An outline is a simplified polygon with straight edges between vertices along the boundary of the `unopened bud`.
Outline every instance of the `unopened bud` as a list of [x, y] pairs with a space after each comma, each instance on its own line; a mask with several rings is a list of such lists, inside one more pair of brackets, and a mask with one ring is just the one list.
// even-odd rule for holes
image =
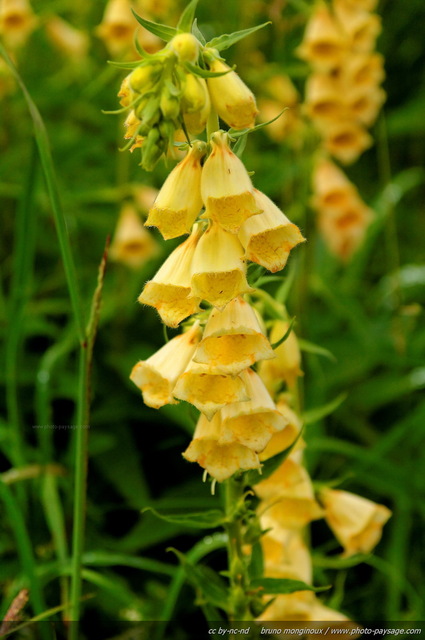
[[139, 93], [144, 93], [151, 88], [158, 77], [159, 73], [158, 67], [150, 65], [142, 65], [133, 70], [133, 72], [129, 76], [129, 80], [131, 88], [135, 91]]
[[255, 118], [258, 113], [254, 95], [237, 74], [233, 71], [231, 71], [229, 66], [220, 60], [214, 59], [210, 65], [211, 72], [221, 72], [230, 71], [224, 75], [217, 77], [208, 78], [208, 87], [210, 94], [212, 103], [218, 114], [229, 126], [238, 129], [253, 127], [255, 123]]
[[183, 92], [182, 105], [185, 112], [190, 113], [198, 112], [204, 107], [207, 100], [207, 87], [204, 79], [195, 77], [193, 74], [187, 74], [185, 85]]
[[169, 93], [165, 92], [161, 94], [160, 104], [160, 108], [163, 115], [165, 119], [169, 120], [173, 120], [179, 117], [180, 109], [180, 102], [178, 98], [174, 96], [171, 96]]
[[192, 34], [188, 33], [184, 33], [178, 35], [173, 38], [170, 44], [171, 47], [181, 61], [186, 62], [196, 62], [197, 58], [198, 58], [199, 46], [198, 40]]

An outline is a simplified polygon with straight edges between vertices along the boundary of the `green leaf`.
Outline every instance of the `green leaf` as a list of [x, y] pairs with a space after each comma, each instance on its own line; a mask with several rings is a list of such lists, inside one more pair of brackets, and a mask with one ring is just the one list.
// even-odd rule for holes
[[141, 57], [145, 59], [146, 60], [148, 60], [153, 58], [155, 54], [149, 54], [139, 43], [138, 38], [138, 34], [139, 30], [137, 29], [136, 29], [133, 40], [134, 47]]
[[318, 355], [325, 357], [334, 362], [337, 360], [333, 353], [327, 349], [304, 339], [299, 338], [298, 341], [299, 346], [302, 351], [313, 354]]
[[248, 134], [263, 128], [274, 122], [283, 115], [283, 114], [287, 109], [288, 111], [288, 107], [285, 107], [277, 116], [270, 120], [266, 122], [258, 124], [253, 127], [238, 130], [233, 128], [229, 129], [228, 133], [230, 137], [235, 138], [248, 135]]
[[347, 397], [348, 393], [342, 393], [330, 402], [326, 404], [304, 412], [303, 417], [303, 422], [306, 424], [311, 424], [316, 422], [331, 414], [344, 402]]
[[269, 21], [258, 26], [234, 32], [231, 34], [224, 34], [215, 38], [214, 38], [205, 46], [217, 49], [218, 51], [222, 51], [227, 49], [234, 44], [242, 39], [272, 23]]
[[198, 590], [199, 590], [204, 597], [206, 602], [225, 611], [229, 611], [229, 593], [225, 582], [219, 577], [217, 573], [210, 568], [202, 565], [195, 565], [189, 562], [184, 554], [173, 548], [167, 549], [173, 552], [177, 556], [186, 575], [187, 581]]
[[200, 77], [205, 78], [213, 78], [223, 76], [233, 71], [235, 67], [232, 67], [227, 70], [220, 72], [213, 72], [206, 69], [203, 69], [198, 66], [193, 64], [187, 61], [184, 65], [187, 70], [191, 73]]
[[200, 41], [202, 45], [206, 46], [206, 41], [202, 33], [199, 29], [197, 22], [197, 19], [195, 18], [192, 25], [192, 32], [195, 37]]
[[178, 512], [171, 510], [164, 510], [160, 512], [153, 508], [148, 507], [142, 511], [143, 513], [149, 511], [159, 518], [168, 522], [185, 526], [203, 529], [204, 528], [212, 528], [220, 526], [224, 521], [224, 515], [222, 511], [214, 509], [196, 512]]
[[132, 70], [139, 66], [140, 66], [140, 61], [136, 61], [132, 62], [131, 61], [125, 62], [120, 62], [108, 60], [107, 63], [108, 64], [117, 68], [124, 69]]
[[319, 587], [314, 587], [302, 581], [282, 578], [261, 578], [259, 579], [255, 579], [251, 581], [250, 586], [254, 589], [258, 589], [262, 590], [264, 594], [288, 594], [304, 590], [318, 592], [328, 590], [331, 586]]
[[232, 151], [240, 158], [241, 158], [246, 146], [247, 140], [247, 136], [241, 136], [243, 137], [239, 137], [233, 147]]
[[193, 23], [198, 0], [191, 0], [182, 13], [177, 26], [177, 30], [184, 32], [190, 32], [192, 27], [192, 23]]
[[295, 323], [296, 318], [294, 317], [293, 317], [286, 332], [285, 333], [282, 337], [282, 338], [275, 342], [276, 343], [271, 344], [271, 346], [273, 350], [277, 349], [282, 343], [286, 341], [290, 334], [292, 330]]
[[152, 33], [157, 36], [164, 41], [169, 42], [178, 32], [176, 28], [165, 25], [158, 23], [153, 22], [145, 19], [140, 16], [132, 9], [132, 12], [139, 24]]

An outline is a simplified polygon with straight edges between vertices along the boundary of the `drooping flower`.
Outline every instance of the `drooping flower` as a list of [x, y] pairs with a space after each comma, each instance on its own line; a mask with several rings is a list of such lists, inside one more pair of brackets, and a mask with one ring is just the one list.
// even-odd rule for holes
[[325, 509], [325, 519], [337, 538], [344, 548], [344, 556], [348, 557], [357, 553], [369, 553], [381, 539], [383, 526], [391, 516], [391, 511], [383, 505], [377, 504], [370, 500], [348, 492], [339, 490], [326, 489], [321, 492], [320, 497]]
[[282, 269], [286, 264], [291, 249], [305, 240], [300, 231], [266, 195], [255, 189], [254, 194], [257, 206], [263, 210], [261, 214], [251, 217], [243, 223], [239, 231], [238, 236], [245, 250], [245, 258], [257, 263], [263, 266], [273, 273]]
[[220, 413], [216, 413], [212, 420], [208, 421], [202, 413], [199, 419], [194, 434], [193, 439], [183, 455], [188, 461], [196, 462], [209, 473], [212, 477], [221, 482], [227, 479], [237, 472], [252, 469], [256, 469], [260, 468], [260, 464], [257, 454], [250, 449], [236, 442], [229, 444], [219, 444], [219, 440], [221, 428], [221, 422]]
[[209, 370], [218, 373], [236, 375], [259, 360], [272, 358], [276, 357], [266, 336], [261, 328], [253, 308], [242, 297], [237, 297], [227, 304], [223, 311], [213, 309], [204, 330], [203, 338], [198, 347], [194, 357], [194, 361], [208, 365]]
[[331, 122], [346, 115], [344, 99], [339, 82], [329, 74], [319, 73], [314, 73], [307, 79], [305, 90], [305, 110], [308, 116], [313, 120], [318, 121]]
[[251, 290], [246, 279], [246, 266], [243, 260], [243, 248], [236, 236], [224, 230], [220, 225], [213, 223], [203, 235], [196, 248], [192, 266], [192, 293], [195, 297], [205, 300], [219, 309], [223, 309], [227, 303], [236, 297]]
[[130, 203], [126, 203], [122, 208], [110, 249], [109, 254], [113, 260], [123, 263], [132, 268], [137, 269], [148, 260], [158, 253], [158, 245], [150, 233], [145, 229], [135, 208]]
[[[291, 389], [294, 386], [298, 377], [303, 375], [301, 368], [301, 355], [296, 335], [292, 329], [287, 339], [273, 350], [276, 357], [272, 360], [261, 362], [258, 369], [260, 375], [266, 386], [273, 395], [281, 383], [284, 380]], [[277, 342], [285, 335], [289, 328], [289, 323], [282, 320], [274, 320], [270, 334], [270, 341], [272, 345]]]
[[322, 4], [317, 6], [310, 19], [307, 25], [303, 40], [301, 45], [297, 51], [299, 57], [309, 62], [318, 68], [325, 70], [331, 69], [339, 64], [346, 50], [347, 46], [344, 36], [344, 33], [339, 24], [332, 15], [326, 5]]
[[205, 129], [208, 118], [210, 112], [211, 104], [207, 86], [205, 79], [197, 77], [194, 74], [186, 73], [181, 104], [184, 121], [188, 132], [194, 135], [198, 135]]
[[205, 152], [205, 144], [201, 142], [195, 142], [186, 156], [171, 172], [160, 190], [153, 206], [150, 210], [146, 223], [147, 226], [154, 226], [158, 228], [165, 239], [175, 238], [190, 231], [202, 207], [202, 201], [200, 187], [202, 167], [201, 160]]
[[359, 52], [365, 53], [369, 52], [374, 48], [377, 37], [381, 30], [381, 24], [380, 17], [376, 14], [372, 14], [367, 11], [363, 11], [356, 8], [349, 7], [344, 1], [334, 0], [334, 8], [337, 19], [342, 28], [345, 35], [348, 39], [350, 49]]
[[87, 56], [89, 45], [89, 39], [87, 33], [81, 31], [59, 16], [53, 16], [46, 21], [46, 32], [49, 38], [55, 47], [65, 55], [78, 61], [80, 61]]
[[332, 155], [344, 164], [348, 164], [354, 162], [358, 157], [363, 152], [372, 145], [373, 141], [371, 137], [362, 126], [350, 120], [345, 120], [339, 121], [337, 120], [322, 130], [325, 149]]
[[226, 74], [218, 77], [208, 78], [207, 83], [212, 103], [220, 118], [230, 126], [235, 129], [241, 129], [253, 127], [255, 123], [255, 118], [258, 113], [254, 96], [251, 91], [241, 79], [235, 71], [230, 71], [230, 67], [225, 63], [218, 59], [214, 59], [210, 64], [210, 71], [217, 73], [228, 71]]
[[95, 31], [96, 35], [102, 39], [109, 52], [116, 57], [132, 47], [134, 31], [135, 30], [134, 19], [131, 12], [131, 4], [129, 0], [108, 0], [101, 23], [97, 27]]
[[13, 49], [23, 46], [26, 42], [29, 36], [36, 27], [38, 23], [38, 18], [36, 17], [28, 0], [3, 0], [0, 4], [0, 34], [3, 38], [5, 43], [8, 48]]
[[189, 330], [173, 338], [147, 360], [138, 362], [133, 368], [130, 378], [142, 392], [145, 404], [157, 409], [166, 404], [177, 404], [172, 394], [177, 380], [184, 370], [193, 355], [201, 335], [199, 324], [195, 323]]
[[141, 294], [138, 299], [140, 303], [156, 308], [163, 322], [170, 327], [176, 327], [181, 321], [199, 310], [200, 297], [196, 297], [191, 288], [192, 263], [195, 250], [201, 236], [202, 231], [199, 225], [194, 225], [191, 235], [171, 253], [153, 278], [147, 282]]
[[242, 162], [232, 151], [228, 143], [228, 135], [223, 132], [215, 132], [211, 138], [212, 151], [203, 168], [201, 182], [201, 192], [206, 211], [203, 217], [210, 218], [218, 223], [227, 231], [236, 233], [244, 221], [253, 215], [261, 213], [261, 209], [257, 206], [253, 193], [253, 187], [249, 176]]
[[273, 434], [273, 435], [265, 449], [260, 453], [260, 459], [262, 462], [282, 452], [292, 445], [299, 436], [302, 426], [302, 421], [298, 416], [288, 405], [284, 400], [279, 400], [276, 405], [277, 409], [284, 417], [286, 421], [285, 427], [277, 433]]
[[334, 209], [346, 206], [357, 192], [355, 186], [351, 183], [343, 172], [328, 158], [322, 157], [315, 163], [313, 174], [313, 190], [314, 194], [313, 205], [319, 210], [326, 208]]

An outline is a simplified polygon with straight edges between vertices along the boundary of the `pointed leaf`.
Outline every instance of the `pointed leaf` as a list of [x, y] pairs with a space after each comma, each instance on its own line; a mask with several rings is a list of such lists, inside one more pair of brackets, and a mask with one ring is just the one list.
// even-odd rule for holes
[[206, 46], [217, 49], [218, 51], [222, 51], [227, 49], [234, 44], [240, 40], [263, 28], [272, 23], [269, 21], [258, 26], [234, 32], [231, 34], [224, 34], [218, 37], [212, 39]]
[[224, 520], [224, 516], [223, 512], [217, 509], [208, 510], [196, 512], [180, 512], [169, 510], [158, 511], [152, 507], [148, 507], [142, 511], [143, 513], [149, 511], [159, 518], [168, 522], [185, 526], [197, 528], [212, 528], [220, 526]]
[[332, 352], [325, 348], [315, 344], [309, 341], [299, 338], [298, 343], [301, 350], [305, 352], [323, 356], [336, 363], [336, 358]]
[[197, 22], [197, 21], [196, 17], [193, 22], [192, 28], [192, 32], [195, 37], [200, 41], [202, 45], [206, 46], [206, 41], [202, 33], [199, 29]]
[[193, 23], [198, 0], [191, 0], [182, 13], [177, 25], [177, 29], [182, 32], [190, 32], [192, 27], [192, 23]]
[[140, 60], [138, 61], [118, 62], [108, 60], [107, 63], [108, 64], [117, 68], [126, 69], [131, 70], [141, 65]]
[[229, 129], [228, 134], [233, 138], [237, 138], [248, 135], [248, 134], [263, 128], [274, 122], [281, 117], [286, 110], [288, 110], [288, 107], [285, 107], [279, 114], [272, 119], [266, 122], [261, 123], [252, 127], [238, 130], [233, 128]]
[[223, 76], [229, 73], [235, 69], [232, 67], [227, 70], [220, 72], [213, 72], [206, 69], [203, 69], [198, 66], [193, 64], [187, 61], [184, 66], [191, 73], [200, 77], [205, 78], [211, 78]]
[[150, 59], [154, 57], [154, 54], [149, 54], [139, 43], [138, 39], [139, 29], [136, 29], [136, 30], [134, 34], [133, 43], [136, 50], [139, 54], [140, 56], [146, 60]]
[[241, 158], [246, 146], [247, 140], [247, 136], [241, 136], [243, 137], [239, 137], [234, 145], [232, 150], [235, 155], [237, 155], [237, 157]]
[[314, 587], [302, 581], [282, 578], [262, 578], [251, 580], [250, 587], [261, 590], [265, 594], [288, 594], [304, 590], [318, 592], [328, 590], [331, 586], [319, 587]]
[[132, 12], [134, 16], [139, 23], [141, 25], [150, 32], [157, 36], [164, 41], [168, 42], [179, 32], [173, 27], [153, 22], [145, 19], [140, 16], [132, 9]]
[[316, 407], [303, 413], [303, 422], [306, 424], [311, 424], [316, 422], [331, 414], [344, 402], [347, 397], [348, 393], [342, 393], [337, 397], [330, 402], [320, 407]]

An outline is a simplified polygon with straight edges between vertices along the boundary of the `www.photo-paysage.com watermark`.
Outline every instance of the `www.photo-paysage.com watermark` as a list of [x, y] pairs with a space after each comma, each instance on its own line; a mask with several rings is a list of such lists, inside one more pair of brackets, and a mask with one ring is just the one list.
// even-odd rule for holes
[[47, 425], [33, 425], [32, 428], [37, 429], [63, 430], [73, 429], [89, 429], [90, 425], [58, 424], [49, 424]]

